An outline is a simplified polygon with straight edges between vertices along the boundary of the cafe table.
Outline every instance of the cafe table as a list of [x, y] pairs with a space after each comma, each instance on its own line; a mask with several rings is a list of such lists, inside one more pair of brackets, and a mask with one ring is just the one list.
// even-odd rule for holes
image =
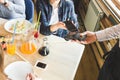
[[[40, 47], [41, 47], [43, 42], [42, 41], [44, 37], [45, 37], [49, 40], [47, 40], [50, 53], [46, 56], [41, 56], [38, 52], [37, 50], [35, 53], [34, 53], [27, 55], [29, 54], [24, 54], [22, 53], [18, 50], [16, 50], [16, 54], [11, 56], [6, 53], [5, 52], [4, 65], [5, 67], [13, 62], [18, 61], [25, 61], [30, 63], [31, 64], [32, 64], [34, 72], [37, 76], [43, 80], [74, 80], [75, 75], [79, 64], [85, 47], [84, 45], [74, 42], [70, 41], [67, 41], [62, 38], [52, 35], [48, 36], [41, 36], [39, 38], [39, 42], [40, 40], [39, 44], [36, 45]], [[5, 30], [4, 29], [4, 25], [7, 21], [7, 20], [0, 18], [0, 35], [5, 36], [10, 34], [12, 33], [10, 33]], [[43, 63], [47, 64], [47, 66], [45, 69], [39, 68], [37, 68], [33, 65], [35, 65], [36, 61], [39, 61], [38, 60]]]

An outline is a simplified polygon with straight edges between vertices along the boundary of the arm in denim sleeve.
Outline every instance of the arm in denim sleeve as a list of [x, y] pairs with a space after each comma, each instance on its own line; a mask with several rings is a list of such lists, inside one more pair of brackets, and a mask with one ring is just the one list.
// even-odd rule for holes
[[77, 21], [77, 16], [75, 12], [74, 5], [72, 1], [68, 1], [69, 4], [68, 5], [70, 9], [70, 15], [69, 13], [70, 17], [70, 20], [74, 22], [75, 25], [78, 29], [79, 25], [78, 20]]
[[24, 0], [14, 0], [14, 3], [10, 1], [8, 1], [9, 4], [8, 9], [11, 11], [16, 11], [14, 12], [19, 13], [24, 14], [25, 12], [25, 5]]
[[39, 32], [44, 35], [51, 35], [52, 33], [50, 30], [50, 26], [45, 26], [42, 24], [41, 23], [40, 30]]
[[47, 20], [47, 14], [46, 14], [44, 9], [45, 9], [44, 5], [45, 6], [43, 1], [41, 0], [37, 0], [36, 4], [36, 8], [37, 14], [38, 15], [41, 10], [41, 15], [40, 20], [41, 24], [40, 27], [40, 31], [38, 31], [42, 34], [46, 35], [50, 35], [51, 34], [50, 27], [50, 26]]
[[103, 41], [112, 39], [119, 38], [120, 36], [120, 24], [113, 26], [109, 28], [107, 28], [103, 30], [95, 32], [95, 33], [97, 37], [98, 42], [99, 41]]

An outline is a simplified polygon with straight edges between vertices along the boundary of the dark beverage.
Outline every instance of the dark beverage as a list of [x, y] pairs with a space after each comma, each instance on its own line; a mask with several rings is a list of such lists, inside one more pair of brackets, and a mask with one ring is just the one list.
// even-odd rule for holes
[[45, 46], [43, 47], [38, 50], [39, 54], [43, 56], [47, 56], [49, 53], [49, 49]]

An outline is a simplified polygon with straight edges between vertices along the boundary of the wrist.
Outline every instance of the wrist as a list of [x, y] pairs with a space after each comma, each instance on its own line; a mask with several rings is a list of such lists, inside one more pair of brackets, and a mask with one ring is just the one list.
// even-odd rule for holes
[[95, 32], [94, 37], [96, 42], [97, 40], [97, 36]]
[[7, 0], [4, 0], [4, 1], [3, 5], [7, 6], [8, 3]]
[[3, 5], [6, 5], [7, 3], [8, 2], [4, 2]]
[[50, 31], [53, 32], [57, 30], [56, 27], [56, 25], [51, 25], [50, 27]]

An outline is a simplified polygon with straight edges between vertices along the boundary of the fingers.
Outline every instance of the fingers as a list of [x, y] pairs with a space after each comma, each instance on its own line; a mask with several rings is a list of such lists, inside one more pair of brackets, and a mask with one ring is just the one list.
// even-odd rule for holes
[[83, 44], [90, 44], [86, 41], [81, 41], [78, 43]]
[[27, 73], [26, 80], [31, 80], [32, 78], [29, 73], [28, 75]]
[[88, 42], [87, 41], [83, 41], [75, 40], [71, 40], [81, 44], [88, 44]]
[[26, 77], [26, 80], [35, 80], [35, 78], [36, 78], [34, 74], [30, 73], [28, 73]]
[[67, 20], [68, 21], [70, 21], [69, 17]]
[[67, 19], [67, 21], [71, 21], [74, 25], [75, 24], [74, 21], [69, 20], [71, 19]]
[[61, 22], [58, 22], [58, 24], [59, 28], [64, 29], [68, 30], [67, 29], [65, 23]]
[[86, 32], [80, 33], [80, 36], [86, 35], [90, 32], [88, 31], [84, 31]]

